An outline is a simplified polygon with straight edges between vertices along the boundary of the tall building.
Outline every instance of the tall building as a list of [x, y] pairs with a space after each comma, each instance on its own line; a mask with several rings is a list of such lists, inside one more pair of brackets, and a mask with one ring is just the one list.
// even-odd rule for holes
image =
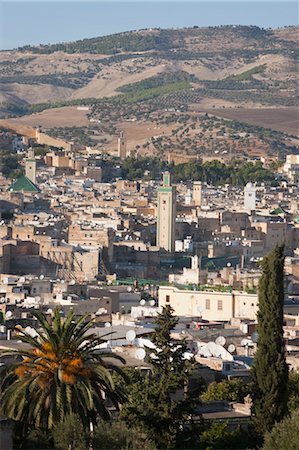
[[248, 183], [247, 183], [244, 189], [244, 206], [245, 210], [250, 211], [250, 212], [255, 210], [256, 208], [256, 187], [250, 182]]
[[124, 136], [124, 135], [123, 131], [122, 131], [119, 138], [118, 139], [118, 157], [121, 159], [125, 159], [127, 155], [126, 140]]
[[25, 176], [35, 184], [36, 182], [36, 161], [33, 148], [32, 150], [30, 147], [28, 150], [28, 157], [25, 161]]
[[202, 202], [202, 182], [198, 181], [195, 181], [193, 184], [193, 202], [195, 206], [201, 206]]
[[169, 172], [165, 172], [163, 175], [163, 186], [158, 188], [158, 201], [157, 224], [157, 246], [166, 250], [166, 251], [173, 252], [175, 249], [175, 233], [176, 211], [176, 188], [171, 185], [171, 181]]

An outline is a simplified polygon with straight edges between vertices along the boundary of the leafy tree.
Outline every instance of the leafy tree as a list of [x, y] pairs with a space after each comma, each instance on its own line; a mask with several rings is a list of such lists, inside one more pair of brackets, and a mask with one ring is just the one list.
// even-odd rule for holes
[[275, 425], [271, 432], [266, 432], [263, 450], [298, 450], [299, 434], [299, 409], [290, 417], [288, 417]]
[[250, 448], [255, 445], [254, 436], [250, 435], [250, 430], [246, 431], [239, 427], [231, 432], [228, 422], [214, 422], [201, 434], [200, 439], [200, 443], [199, 448], [207, 450], [214, 449], [220, 449], [218, 450], [228, 449], [232, 450], [233, 449], [246, 449]]
[[299, 409], [299, 371], [295, 372], [293, 371], [289, 373], [288, 388], [288, 408], [289, 412], [292, 412], [298, 409]]
[[93, 334], [86, 335], [93, 325], [92, 321], [88, 321], [85, 316], [75, 321], [72, 311], [64, 320], [57, 309], [51, 325], [47, 320], [46, 316], [39, 312], [34, 313], [41, 327], [37, 331], [38, 335], [34, 338], [24, 331], [19, 331], [19, 339], [30, 346], [29, 350], [25, 349], [5, 353], [20, 359], [9, 367], [2, 383], [2, 391], [0, 399], [2, 414], [18, 422], [20, 435], [24, 435], [30, 426], [49, 430], [62, 421], [70, 414], [78, 414], [85, 430], [89, 430], [90, 422], [95, 425], [98, 417], [109, 419], [109, 414], [105, 402], [105, 398], [109, 398], [117, 408], [123, 397], [119, 389], [116, 389], [109, 370], [123, 373], [113, 363], [107, 362], [106, 358], [116, 358], [124, 362], [122, 357], [100, 351], [96, 348], [104, 341]]
[[14, 154], [9, 154], [3, 151], [0, 151], [0, 171], [4, 176], [8, 177], [12, 173], [18, 169], [20, 168], [20, 167], [17, 156]]
[[83, 427], [82, 423], [79, 416], [72, 414], [65, 416], [63, 420], [59, 423], [58, 423], [53, 431], [53, 439], [55, 444], [55, 448], [62, 450], [83, 450], [88, 448], [88, 437], [86, 432]]
[[203, 401], [219, 400], [223, 400], [239, 402], [243, 402], [244, 398], [250, 391], [249, 385], [242, 380], [238, 378], [234, 379], [226, 380], [219, 382], [213, 382], [209, 384], [207, 389], [201, 397]]
[[263, 259], [262, 265], [263, 273], [259, 285], [259, 300], [258, 323], [257, 331], [259, 335], [256, 354], [252, 371], [253, 391], [253, 404], [254, 420], [257, 432], [262, 436], [266, 431], [270, 431], [276, 422], [282, 420], [287, 411], [287, 397], [288, 369], [285, 357], [285, 349], [283, 337], [283, 313], [284, 291], [284, 245], [277, 245], [268, 256]]
[[148, 350], [148, 360], [152, 366], [152, 372], [142, 376], [137, 370], [132, 376], [131, 382], [128, 386], [128, 399], [122, 407], [120, 415], [128, 424], [142, 428], [151, 436], [157, 448], [165, 449], [183, 446], [188, 449], [192, 444], [192, 433], [194, 429], [191, 419], [194, 409], [193, 399], [186, 393], [188, 378], [194, 369], [194, 362], [183, 358], [187, 347], [185, 341], [176, 342], [171, 336], [171, 332], [178, 321], [173, 315], [173, 311], [170, 306], [166, 306], [156, 320], [157, 327], [151, 337], [156, 348]]
[[95, 450], [105, 449], [114, 450], [126, 450], [124, 449], [138, 450], [142, 448], [144, 450], [155, 450], [156, 448], [149, 438], [146, 433], [135, 427], [131, 428], [123, 421], [115, 421], [105, 423], [102, 420], [96, 428], [94, 433], [93, 446]]

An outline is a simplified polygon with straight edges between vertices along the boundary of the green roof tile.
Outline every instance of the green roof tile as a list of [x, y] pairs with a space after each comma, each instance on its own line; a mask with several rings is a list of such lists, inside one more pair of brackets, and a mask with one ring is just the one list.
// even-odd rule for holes
[[33, 192], [40, 192], [40, 190], [30, 179], [25, 176], [22, 176], [14, 181], [10, 187], [9, 190], [14, 192], [18, 191]]

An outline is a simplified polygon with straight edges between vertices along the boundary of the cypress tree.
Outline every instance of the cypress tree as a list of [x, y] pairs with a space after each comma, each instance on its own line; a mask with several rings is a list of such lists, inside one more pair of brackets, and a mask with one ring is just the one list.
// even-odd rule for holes
[[266, 431], [270, 431], [276, 422], [282, 421], [287, 412], [287, 394], [288, 372], [285, 356], [285, 347], [283, 337], [283, 314], [284, 292], [284, 245], [277, 245], [270, 254], [263, 259], [262, 265], [263, 273], [259, 283], [259, 299], [258, 324], [257, 328], [258, 334], [257, 350], [252, 370], [253, 390], [253, 408], [255, 428], [259, 436], [262, 437]]

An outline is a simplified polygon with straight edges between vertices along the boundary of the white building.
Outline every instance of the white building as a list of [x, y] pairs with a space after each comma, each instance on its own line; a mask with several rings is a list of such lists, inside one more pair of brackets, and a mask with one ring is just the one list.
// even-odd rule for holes
[[186, 289], [182, 290], [172, 286], [159, 286], [159, 306], [163, 306], [170, 305], [174, 310], [175, 315], [179, 316], [200, 317], [205, 320], [214, 321], [229, 321], [233, 318], [256, 320], [258, 298], [257, 294], [248, 294], [244, 292], [235, 291], [221, 292], [214, 290], [199, 291]]
[[256, 208], [256, 187], [250, 182], [248, 183], [247, 183], [244, 189], [244, 209], [250, 212], [255, 210]]

